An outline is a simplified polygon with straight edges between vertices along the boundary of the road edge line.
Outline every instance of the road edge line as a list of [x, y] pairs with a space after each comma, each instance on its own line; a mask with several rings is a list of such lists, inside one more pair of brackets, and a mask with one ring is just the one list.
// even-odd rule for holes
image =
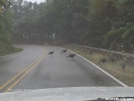
[[[104, 70], [100, 67], [95, 64], [84, 57], [80, 55], [75, 52], [68, 49], [69, 51], [74, 53], [77, 54], [77, 55], [85, 60], [90, 63], [101, 71], [107, 75], [120, 84], [124, 87], [130, 87], [128, 86], [124, 83], [119, 80], [109, 73]], [[59, 47], [60, 48], [64, 49], [65, 48]]]

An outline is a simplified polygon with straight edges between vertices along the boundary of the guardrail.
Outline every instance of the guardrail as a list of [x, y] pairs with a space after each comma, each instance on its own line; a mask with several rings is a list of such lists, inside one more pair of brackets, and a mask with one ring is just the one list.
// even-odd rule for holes
[[[84, 49], [82, 50], [96, 53], [100, 53], [104, 55], [107, 54], [107, 55], [111, 55], [111, 54], [115, 56], [113, 57], [119, 58], [117, 59], [125, 57], [128, 59], [134, 60], [134, 54], [126, 53], [120, 52], [109, 50], [97, 48], [85, 46], [80, 45], [68, 44], [66, 45], [70, 47], [75, 47], [79, 49]], [[133, 62], [134, 62], [134, 61], [133, 60]]]

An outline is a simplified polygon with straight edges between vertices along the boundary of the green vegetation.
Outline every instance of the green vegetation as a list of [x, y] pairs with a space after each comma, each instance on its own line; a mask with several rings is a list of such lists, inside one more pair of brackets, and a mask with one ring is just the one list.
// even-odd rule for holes
[[[83, 49], [74, 48], [74, 47], [63, 46], [61, 47], [67, 48], [81, 55], [90, 61], [97, 65], [103, 69], [108, 72], [115, 77], [126, 84], [127, 85], [133, 87], [134, 87], [134, 70], [133, 66], [131, 66], [127, 65], [126, 69], [124, 72], [121, 67], [121, 62], [122, 64], [123, 60], [120, 60], [116, 62], [111, 63], [113, 62], [106, 62], [105, 64], [99, 63], [101, 64], [98, 64], [99, 60], [104, 57], [104, 55], [97, 53], [92, 53], [88, 52]], [[105, 58], [107, 58], [106, 56]]]
[[133, 54], [134, 48], [134, 0], [46, 0], [46, 2], [43, 2], [39, 4], [25, 1], [21, 0], [13, 0], [13, 4], [12, 8], [13, 12], [13, 17], [15, 22], [14, 27], [14, 32], [13, 36], [14, 42], [21, 43], [27, 43], [46, 44], [44, 43], [53, 44], [64, 44], [68, 43], [89, 46], [93, 47], [104, 48], [114, 50], [125, 52], [132, 52]]
[[12, 27], [12, 23], [11, 12], [9, 8], [10, 8], [10, 4], [9, 0], [1, 0], [0, 3], [0, 41], [7, 43], [10, 43], [11, 41], [11, 37]]
[[23, 51], [23, 49], [19, 48], [17, 48], [13, 46], [9, 43], [8, 43], [1, 41], [0, 42], [0, 56], [8, 55], [11, 54]]
[[16, 53], [23, 51], [23, 49], [19, 48], [15, 48], [14, 51], [4, 52], [1, 53], [0, 56], [3, 56]]
[[[134, 33], [133, 35], [134, 31], [134, 23], [130, 22], [132, 23], [128, 22], [130, 23], [127, 23], [125, 27], [121, 27], [118, 29], [113, 28], [113, 29], [108, 32], [104, 37], [103, 45], [108, 45], [106, 44], [111, 43], [110, 47], [111, 49], [115, 49], [119, 51], [121, 50], [123, 52], [127, 51], [127, 52], [131, 50], [132, 53], [134, 47], [132, 43], [133, 43], [134, 37]], [[113, 38], [114, 40], [114, 41], [112, 40]], [[125, 50], [124, 48], [125, 46]]]
[[1, 56], [14, 53], [21, 51], [23, 50], [21, 49], [16, 48], [11, 45], [12, 38], [11, 35], [13, 32], [13, 24], [12, 13], [10, 8], [11, 6], [11, 1], [9, 0], [0, 0], [0, 56]]
[[13, 46], [8, 43], [7, 43], [0, 41], [0, 56], [2, 56], [15, 53], [22, 51], [23, 49], [13, 47]]

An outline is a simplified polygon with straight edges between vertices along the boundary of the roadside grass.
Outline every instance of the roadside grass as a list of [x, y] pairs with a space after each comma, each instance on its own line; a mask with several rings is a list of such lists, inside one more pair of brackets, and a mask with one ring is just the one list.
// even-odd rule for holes
[[121, 67], [121, 63], [123, 62], [122, 60], [115, 62], [111, 63], [113, 62], [107, 62], [104, 64], [100, 63], [99, 65], [98, 63], [101, 58], [105, 56], [101, 56], [103, 55], [101, 54], [92, 53], [92, 54], [83, 50], [78, 50], [80, 49], [64, 46], [61, 47], [69, 49], [79, 54], [87, 59], [97, 65], [101, 68], [109, 73], [121, 81], [127, 85], [131, 87], [134, 87], [134, 67], [131, 67], [127, 65], [126, 68], [126, 69], [124, 72]]
[[7, 42], [0, 40], [0, 56], [3, 56], [15, 53], [22, 51], [24, 49], [14, 47], [14, 46]]
[[0, 56], [3, 56], [7, 55], [12, 54], [23, 51], [23, 49], [19, 48], [14, 48], [14, 50], [13, 51], [0, 53]]

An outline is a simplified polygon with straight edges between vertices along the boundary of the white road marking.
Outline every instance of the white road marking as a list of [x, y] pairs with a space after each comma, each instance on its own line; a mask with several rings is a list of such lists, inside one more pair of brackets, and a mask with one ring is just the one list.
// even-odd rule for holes
[[[77, 54], [77, 55], [85, 60], [90, 63], [97, 68], [110, 77], [120, 84], [124, 87], [130, 87], [128, 86], [113, 76], [104, 70], [102, 69], [98, 66], [92, 62], [80, 55], [70, 50], [69, 51], [74, 53]], [[59, 48], [61, 48], [60, 46]], [[63, 49], [63, 48], [62, 47], [62, 49]]]

